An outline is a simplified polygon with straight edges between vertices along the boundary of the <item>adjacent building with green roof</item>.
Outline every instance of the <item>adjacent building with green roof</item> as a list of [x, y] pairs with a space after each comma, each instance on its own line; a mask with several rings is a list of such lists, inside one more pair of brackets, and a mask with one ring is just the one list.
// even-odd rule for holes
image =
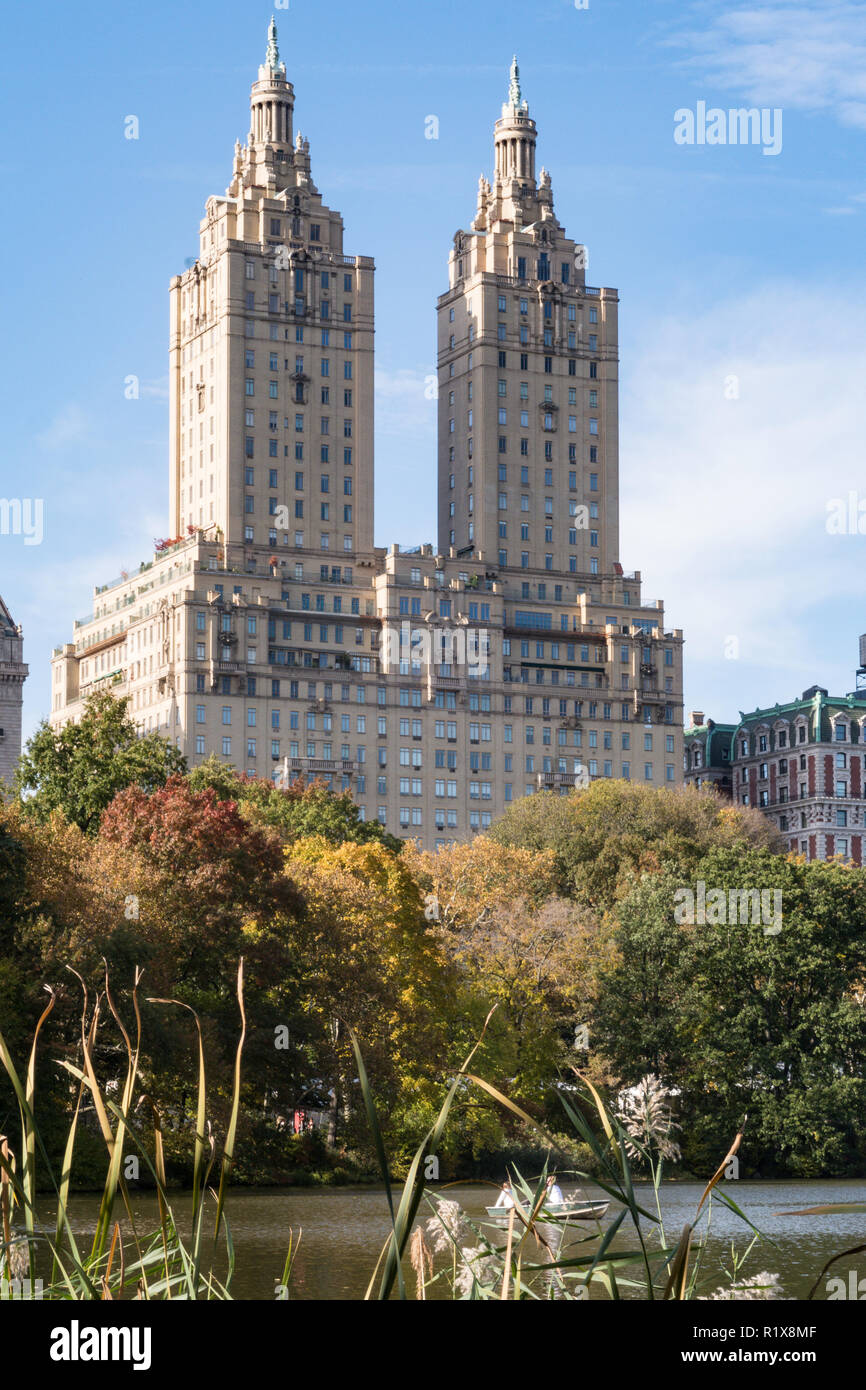
[[703, 712], [693, 711], [690, 717], [690, 727], [685, 731], [684, 746], [684, 780], [686, 785], [704, 786], [712, 785], [719, 794], [728, 800], [732, 799], [731, 739], [737, 725], [718, 723], [709, 718], [705, 719]]
[[866, 753], [866, 690], [834, 697], [823, 687], [811, 686], [796, 700], [741, 715], [732, 737], [733, 796], [735, 804], [760, 808], [777, 826], [786, 840], [790, 851], [804, 854], [809, 860], [841, 857], [860, 865], [863, 861]]

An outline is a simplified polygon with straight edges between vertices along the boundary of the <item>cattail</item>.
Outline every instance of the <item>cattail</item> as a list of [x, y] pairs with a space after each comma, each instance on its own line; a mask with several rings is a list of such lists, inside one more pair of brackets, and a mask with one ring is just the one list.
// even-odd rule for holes
[[434, 1252], [438, 1254], [451, 1253], [469, 1231], [462, 1208], [456, 1201], [444, 1199], [436, 1199], [436, 1214], [427, 1220], [425, 1225], [426, 1235]]
[[488, 1245], [480, 1245], [472, 1248], [461, 1248], [460, 1253], [460, 1264], [456, 1274], [455, 1287], [464, 1297], [468, 1296], [476, 1283], [484, 1288], [489, 1289], [499, 1282], [500, 1274], [500, 1264]]
[[433, 1264], [432, 1253], [424, 1238], [423, 1228], [419, 1225], [414, 1230], [410, 1244], [410, 1260], [416, 1276], [416, 1291], [418, 1299], [426, 1301], [426, 1279], [432, 1276], [433, 1270]]
[[677, 1160], [680, 1156], [680, 1149], [672, 1134], [679, 1126], [673, 1121], [669, 1104], [672, 1094], [654, 1074], [648, 1074], [641, 1079], [636, 1086], [620, 1093], [618, 1100], [619, 1116], [630, 1139], [626, 1141], [626, 1147], [630, 1156], [634, 1158], [643, 1156], [643, 1150], [654, 1147], [662, 1159]]
[[701, 1301], [777, 1300], [784, 1297], [779, 1275], [765, 1271], [746, 1279], [734, 1280], [730, 1285], [721, 1287], [711, 1294], [699, 1296]]

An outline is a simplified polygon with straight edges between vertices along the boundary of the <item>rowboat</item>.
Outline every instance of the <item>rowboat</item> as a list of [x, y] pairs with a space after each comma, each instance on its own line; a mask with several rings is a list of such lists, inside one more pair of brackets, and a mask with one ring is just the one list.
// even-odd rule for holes
[[[566, 1219], [580, 1221], [599, 1221], [607, 1213], [609, 1202], [589, 1202], [567, 1201], [563, 1203], [542, 1207], [536, 1219], [543, 1222], [561, 1221]], [[507, 1223], [510, 1208], [502, 1206], [486, 1207], [487, 1216], [497, 1223]]]

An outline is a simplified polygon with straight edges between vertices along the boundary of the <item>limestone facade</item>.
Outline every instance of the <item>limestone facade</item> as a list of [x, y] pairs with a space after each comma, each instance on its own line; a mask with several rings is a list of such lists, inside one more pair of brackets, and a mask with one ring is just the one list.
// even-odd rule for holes
[[95, 590], [93, 613], [76, 623], [72, 641], [54, 651], [51, 720], [78, 718], [87, 694], [104, 686], [127, 697], [136, 722], [175, 741], [193, 766], [213, 752], [245, 773], [277, 779], [314, 775], [352, 793], [364, 816], [431, 847], [483, 831], [510, 803], [543, 787], [564, 791], [593, 777], [626, 777], [665, 786], [682, 783], [682, 632], [666, 628], [662, 602], [644, 603], [640, 573], [624, 574], [618, 552], [617, 291], [585, 286], [579, 245], [567, 239], [554, 215], [550, 178], [534, 171], [535, 132], [513, 68], [507, 104], [495, 130], [495, 178], [482, 186], [473, 230], [458, 235], [449, 260], [449, 288], [439, 300], [439, 544], [385, 550], [373, 544], [373, 259], [344, 253], [342, 218], [323, 203], [311, 174], [309, 143], [293, 131], [294, 99], [271, 27], [265, 62], [252, 89], [250, 135], [236, 150], [227, 195], [207, 200], [198, 261], [171, 282], [170, 526], [152, 562]]

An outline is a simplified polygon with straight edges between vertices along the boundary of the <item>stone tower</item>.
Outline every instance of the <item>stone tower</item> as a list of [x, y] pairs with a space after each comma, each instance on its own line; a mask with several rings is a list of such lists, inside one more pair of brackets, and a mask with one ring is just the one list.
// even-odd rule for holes
[[619, 561], [617, 290], [585, 285], [585, 247], [569, 237], [555, 213], [551, 177], [543, 167], [536, 178], [536, 124], [522, 95], [516, 58], [512, 65], [507, 99], [494, 126], [494, 179], [480, 178], [476, 214], [469, 230], [456, 233], [449, 260], [449, 289], [438, 300], [439, 424], [439, 544], [444, 553], [478, 554], [486, 567], [522, 569], [529, 584], [547, 583], [551, 574], [592, 579], [612, 572]]
[[171, 282], [170, 369], [170, 525], [172, 539], [199, 528], [233, 546], [244, 546], [246, 567], [263, 553], [276, 555], [279, 567], [304, 556], [335, 565], [371, 562], [373, 549], [373, 259], [344, 254], [342, 216], [325, 205], [311, 175], [310, 142], [293, 129], [294, 92], [278, 50], [276, 27], [271, 19], [265, 58], [250, 92], [250, 127], [246, 145], [236, 141], [231, 182], [224, 197], [210, 196], [200, 228], [200, 252], [195, 264]]
[[28, 668], [23, 660], [23, 640], [21, 628], [14, 623], [4, 600], [0, 596], [0, 783], [11, 784], [21, 749], [22, 725], [23, 684], [28, 674]]
[[312, 178], [308, 143], [295, 127], [294, 95], [272, 25], [252, 93], [248, 141], [236, 145], [228, 192], [207, 200], [197, 261], [171, 283], [169, 531], [139, 568], [94, 589], [93, 608], [53, 657], [51, 723], [80, 718], [88, 696], [104, 689], [127, 699], [137, 727], [170, 740], [195, 767], [212, 755], [255, 778], [321, 777], [333, 790], [351, 792], [361, 816], [432, 849], [485, 832], [512, 802], [545, 788], [562, 793], [597, 777], [676, 785], [682, 778], [682, 632], [666, 629], [662, 601], [644, 601], [640, 572], [624, 573], [618, 548], [616, 289], [586, 286], [582, 246], [567, 237], [554, 212], [551, 179], [535, 165], [536, 132], [514, 64], [496, 134], [494, 176], [481, 181], [476, 219], [454, 239], [448, 289], [439, 301], [440, 543], [373, 548], [373, 260], [343, 253], [343, 218], [325, 206]]

